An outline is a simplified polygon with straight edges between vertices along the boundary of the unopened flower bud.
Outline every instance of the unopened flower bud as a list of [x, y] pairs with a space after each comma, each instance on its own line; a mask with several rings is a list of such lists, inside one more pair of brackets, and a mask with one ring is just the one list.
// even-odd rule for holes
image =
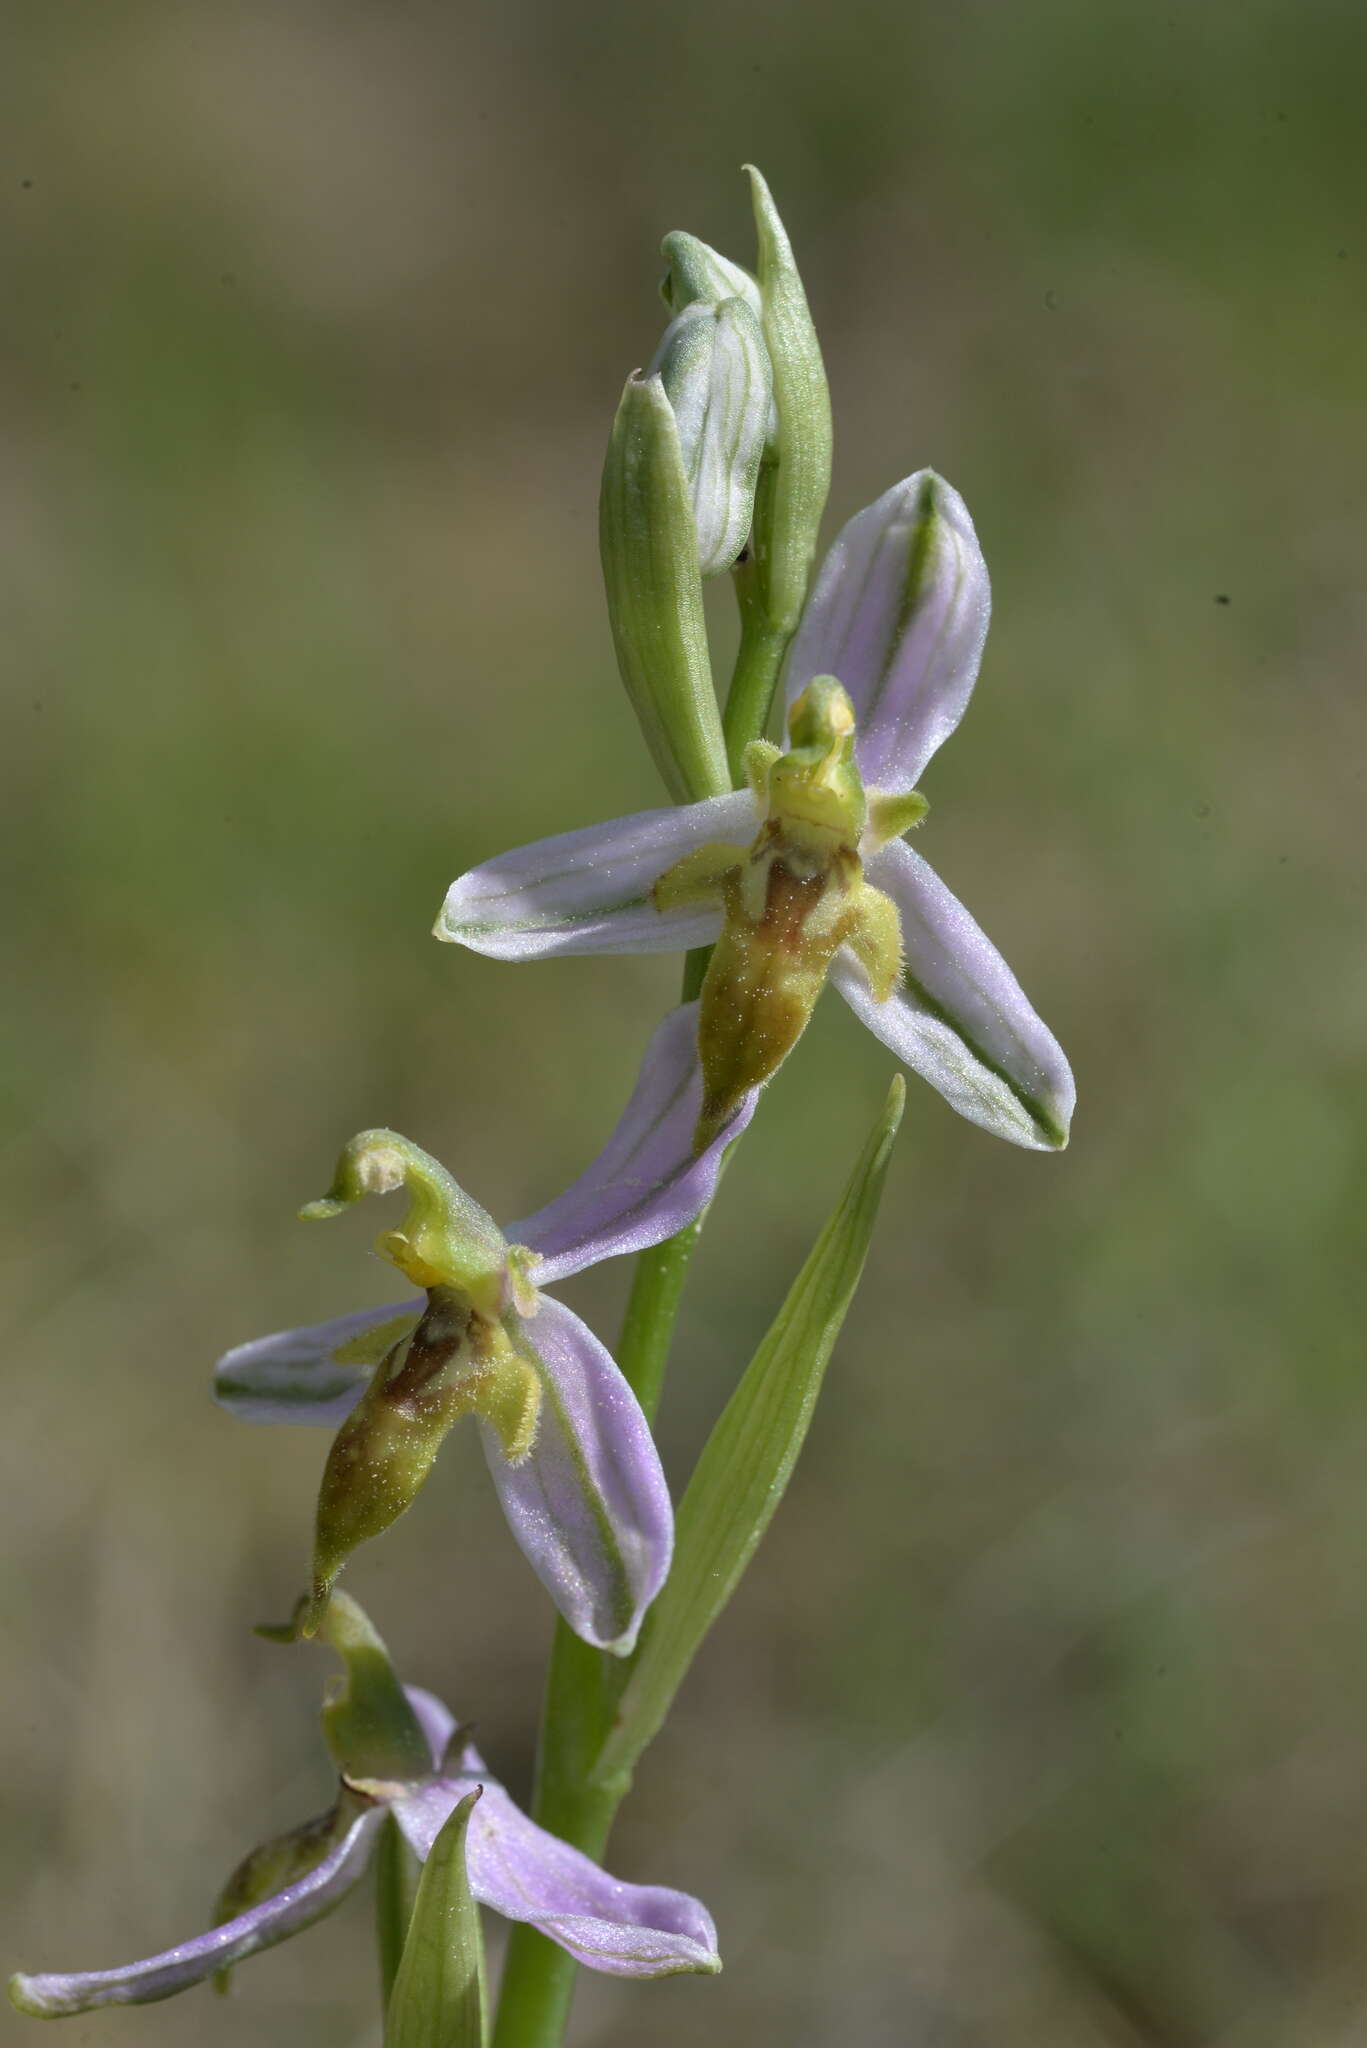
[[830, 482], [832, 435], [829, 396], [819, 344], [787, 233], [762, 174], [749, 165], [759, 258], [758, 275], [764, 337], [772, 369], [774, 407], [777, 415], [775, 442], [756, 516], [756, 540], [762, 609], [770, 624], [786, 635], [795, 629], [802, 612], [821, 518]]
[[771, 408], [771, 372], [759, 320], [744, 298], [732, 296], [714, 305], [695, 300], [678, 314], [667, 329], [650, 369], [660, 376], [674, 411], [684, 468], [690, 486], [700, 571], [704, 577], [728, 571], [744, 547], [751, 530], [755, 492]]
[[687, 306], [700, 302], [716, 306], [729, 297], [742, 297], [758, 319], [761, 313], [760, 285], [752, 274], [691, 234], [675, 230], [665, 237], [661, 248], [668, 266], [661, 284], [661, 294], [671, 313], [677, 314]]
[[608, 607], [620, 673], [647, 743], [672, 797], [681, 802], [725, 793], [729, 779], [707, 643], [693, 501], [674, 410], [660, 375], [634, 373], [627, 382], [609, 440], [600, 496], [600, 544]]

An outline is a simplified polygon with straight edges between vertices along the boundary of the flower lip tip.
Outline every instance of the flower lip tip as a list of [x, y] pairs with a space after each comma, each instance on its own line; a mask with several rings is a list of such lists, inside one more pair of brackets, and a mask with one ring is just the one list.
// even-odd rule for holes
[[294, 1640], [312, 1641], [316, 1638], [326, 1617], [333, 1587], [329, 1583], [325, 1585], [316, 1585], [310, 1594], [301, 1598], [293, 1622]]
[[14, 1972], [7, 1981], [6, 1990], [10, 2003], [16, 2010], [29, 2016], [44, 2018], [57, 2016], [58, 2008], [53, 2007], [30, 1989], [38, 1980], [21, 1972]]
[[630, 1657], [635, 1651], [640, 1631], [639, 1621], [628, 1631], [609, 1641], [603, 1641], [598, 1647], [607, 1654], [619, 1658]]

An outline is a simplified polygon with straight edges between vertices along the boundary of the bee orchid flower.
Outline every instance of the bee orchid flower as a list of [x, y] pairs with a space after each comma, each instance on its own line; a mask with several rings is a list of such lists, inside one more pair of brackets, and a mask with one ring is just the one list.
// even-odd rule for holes
[[566, 1193], [504, 1233], [435, 1159], [393, 1131], [363, 1131], [344, 1148], [330, 1194], [301, 1212], [308, 1218], [335, 1214], [366, 1194], [406, 1190], [410, 1208], [401, 1228], [384, 1233], [377, 1247], [422, 1292], [413, 1299], [255, 1340], [230, 1350], [215, 1369], [214, 1398], [246, 1421], [330, 1424], [337, 1430], [324, 1470], [317, 1513], [310, 1616], [321, 1614], [341, 1566], [357, 1545], [379, 1534], [413, 1502], [452, 1424], [473, 1413], [509, 1527], [567, 1622], [586, 1642], [625, 1656], [668, 1569], [674, 1528], [669, 1492], [646, 1417], [614, 1360], [584, 1322], [542, 1289], [603, 1260], [656, 1244], [691, 1223], [712, 1196], [725, 1150], [754, 1114], [752, 1092], [700, 1154], [691, 1141], [702, 1104], [695, 1002], [670, 1012], [651, 1040], [633, 1096], [603, 1151]]
[[701, 997], [699, 1044], [706, 1089], [694, 1141], [706, 1150], [748, 1093], [771, 1076], [798, 1038], [828, 978], [871, 1031], [969, 1120], [1022, 1147], [1054, 1150], [1066, 1144], [1075, 1091], [1067, 1060], [994, 945], [903, 836], [927, 811], [917, 785], [930, 758], [961, 720], [978, 672], [991, 607], [987, 569], [964, 501], [932, 471], [917, 472], [855, 516], [835, 540], [817, 577], [785, 664], [789, 751], [758, 741], [748, 750], [746, 789], [563, 834], [474, 867], [450, 887], [435, 934], [493, 957], [519, 961], [573, 952], [640, 953], [716, 944]]
[[[9, 1982], [10, 2001], [23, 2013], [48, 2018], [80, 2014], [101, 2006], [152, 2003], [175, 1995], [304, 1930], [337, 1906], [365, 1873], [388, 1815], [423, 1861], [456, 1805], [478, 1790], [466, 1838], [467, 1877], [475, 1900], [512, 1920], [528, 1922], [588, 1967], [612, 1975], [641, 1978], [719, 1971], [714, 1924], [700, 1902], [671, 1888], [624, 1883], [533, 1822], [513, 1803], [441, 1700], [420, 1688], [400, 1686], [379, 1636], [357, 1604], [336, 1593], [321, 1620], [321, 1634], [343, 1657], [346, 1673], [329, 1689], [322, 1715], [325, 1738], [339, 1774], [337, 1796], [326, 1814], [252, 1852], [227, 1882], [211, 1930], [162, 1953], [122, 1967], [83, 1973], [16, 1974]], [[266, 1635], [293, 1637], [294, 1624]]]

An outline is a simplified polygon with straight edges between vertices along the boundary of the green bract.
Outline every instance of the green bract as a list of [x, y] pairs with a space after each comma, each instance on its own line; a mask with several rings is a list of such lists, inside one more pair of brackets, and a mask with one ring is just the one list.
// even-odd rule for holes
[[807, 1433], [827, 1363], [860, 1279], [903, 1109], [905, 1087], [896, 1076], [849, 1183], [703, 1450], [678, 1511], [675, 1565], [645, 1630], [615, 1723], [593, 1775], [602, 1784], [628, 1778], [635, 1763], [658, 1731], [700, 1644], [731, 1598], [786, 1489]]
[[758, 274], [764, 335], [772, 368], [776, 429], [771, 459], [766, 462], [756, 509], [754, 546], [755, 580], [759, 600], [771, 624], [791, 636], [802, 614], [831, 475], [832, 431], [829, 395], [820, 348], [791, 245], [765, 179], [755, 167], [748, 165], [759, 253]]
[[600, 495], [600, 547], [608, 607], [620, 674], [652, 755], [672, 797], [678, 802], [715, 795], [728, 788], [725, 752], [710, 666], [692, 497], [674, 412], [660, 375], [628, 377], [610, 437]]
[[482, 1795], [482, 1787], [475, 1787], [454, 1808], [441, 1829], [423, 1867], [408, 1933], [389, 2003], [385, 2031], [385, 2048], [483, 2048], [486, 2036], [483, 1946], [478, 1907], [472, 1895], [466, 1868], [466, 1838], [471, 1815]]

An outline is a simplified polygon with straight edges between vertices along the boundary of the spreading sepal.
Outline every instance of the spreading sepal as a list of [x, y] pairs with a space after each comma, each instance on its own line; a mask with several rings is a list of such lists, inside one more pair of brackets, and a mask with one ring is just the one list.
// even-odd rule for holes
[[960, 722], [977, 677], [990, 617], [990, 581], [971, 517], [960, 495], [932, 470], [922, 470], [900, 482], [849, 521], [828, 550], [787, 657], [784, 681], [786, 701], [792, 704], [818, 675], [836, 675], [849, 694], [859, 724], [859, 768], [868, 787], [899, 794], [911, 791], [932, 755]]
[[868, 863], [869, 880], [895, 908], [905, 954], [905, 968], [890, 993], [872, 984], [866, 965], [845, 955], [835, 961], [831, 979], [858, 1016], [901, 1060], [928, 1081], [959, 1114], [995, 1135], [1030, 1150], [1056, 1151], [1066, 1146], [1076, 1095], [1075, 1083], [1063, 1048], [1034, 1009], [1000, 952], [930, 866], [901, 840], [883, 847]]
[[313, 1867], [206, 1933], [142, 1961], [109, 1970], [77, 1973], [14, 1974], [8, 1985], [9, 1998], [19, 2011], [42, 2018], [67, 2016], [110, 2005], [145, 2004], [160, 2001], [220, 1973], [249, 1956], [301, 1932], [331, 1911], [364, 1875], [383, 1810], [358, 1798], [338, 1802], [346, 1821], [342, 1832]]

